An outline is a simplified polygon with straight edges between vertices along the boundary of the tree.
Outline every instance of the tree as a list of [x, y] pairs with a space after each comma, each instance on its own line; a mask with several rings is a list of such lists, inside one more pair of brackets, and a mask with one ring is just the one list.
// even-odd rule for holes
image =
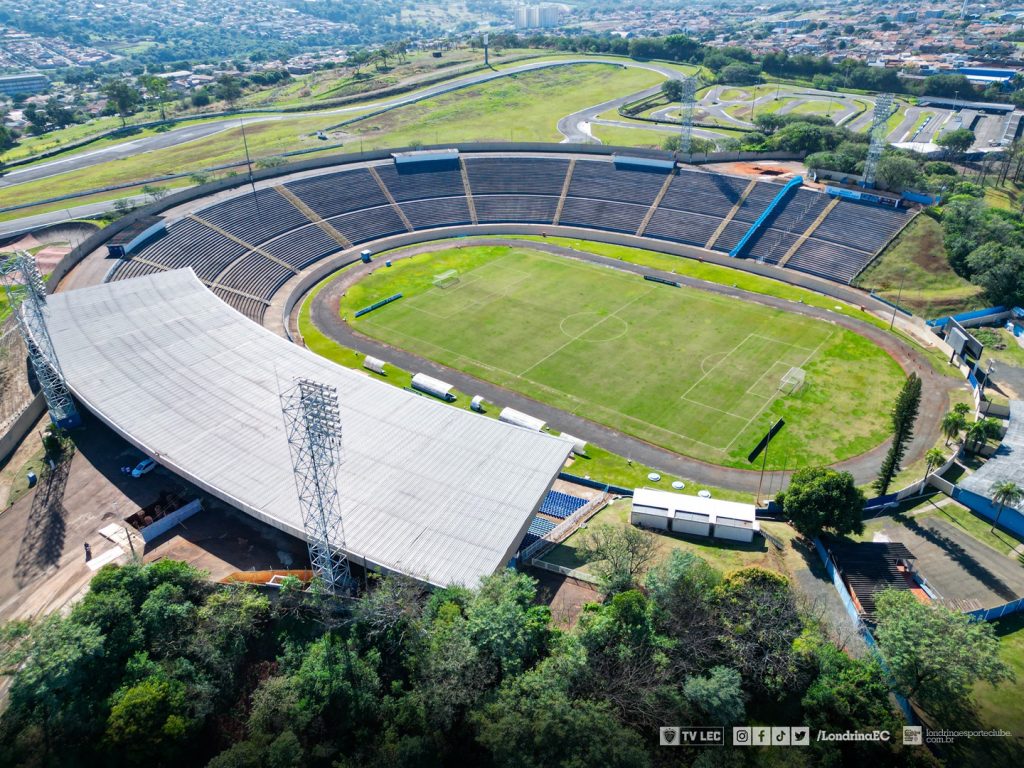
[[690, 677], [684, 684], [684, 692], [688, 700], [709, 718], [710, 722], [722, 725], [730, 725], [741, 721], [745, 713], [744, 694], [742, 690], [742, 678], [739, 672], [728, 667], [718, 666], [712, 668], [706, 677]]
[[[946, 459], [945, 455], [940, 449], [932, 448], [927, 451], [925, 455], [926, 469], [924, 480], [922, 482], [926, 481], [933, 469], [942, 465]], [[922, 492], [924, 487], [922, 484]]]
[[681, 80], [675, 79], [667, 79], [662, 85], [661, 91], [665, 99], [669, 102], [676, 102], [681, 101], [683, 93], [683, 84]]
[[975, 143], [975, 133], [969, 129], [961, 128], [945, 133], [936, 139], [936, 143], [948, 151], [955, 154], [963, 154]]
[[991, 418], [984, 418], [975, 422], [969, 426], [965, 435], [965, 443], [970, 446], [972, 451], [979, 452], [989, 439], [994, 439], [1000, 435], [1002, 428], [999, 421]]
[[877, 171], [877, 178], [888, 188], [894, 190], [900, 190], [918, 185], [921, 178], [918, 163], [912, 158], [897, 154], [887, 154], [882, 157], [878, 164]]
[[945, 414], [941, 422], [941, 428], [946, 440], [947, 447], [952, 440], [956, 439], [960, 433], [966, 426], [966, 420], [964, 415], [954, 410]]
[[129, 764], [160, 763], [167, 759], [169, 755], [183, 748], [193, 723], [189, 713], [185, 686], [178, 681], [149, 677], [136, 684], [115, 692], [107, 723], [106, 738], [112, 750], [123, 754]]
[[865, 499], [850, 473], [820, 467], [801, 469], [794, 473], [787, 489], [778, 495], [777, 500], [797, 531], [808, 538], [815, 538], [826, 530], [837, 535], [860, 533], [863, 529], [862, 517]]
[[9, 128], [0, 124], [0, 151], [4, 151], [13, 147], [16, 143], [16, 137]]
[[913, 430], [920, 406], [922, 383], [916, 373], [911, 373], [901, 389], [891, 413], [891, 419], [893, 434], [892, 444], [884, 459], [874, 486], [879, 495], [885, 495], [894, 477], [899, 470], [908, 444], [913, 436]]
[[141, 92], [123, 79], [109, 80], [103, 87], [102, 91], [113, 104], [122, 121], [122, 127], [126, 126], [126, 118], [133, 113], [141, 100]]
[[169, 90], [166, 78], [151, 74], [145, 75], [140, 79], [143, 86], [149, 95], [157, 101], [160, 111], [161, 120], [166, 120], [165, 104]]
[[1006, 505], [1015, 506], [1024, 500], [1024, 490], [1012, 481], [1007, 480], [998, 482], [992, 486], [992, 500], [997, 503], [998, 507], [992, 530], [999, 524], [1000, 517]]
[[934, 603], [922, 604], [909, 590], [884, 590], [876, 599], [877, 628], [875, 638], [900, 693], [916, 701], [928, 711], [968, 701], [974, 682], [985, 681], [994, 685], [1015, 679], [1013, 673], [999, 657], [999, 642], [992, 625]]
[[591, 570], [599, 578], [602, 591], [606, 594], [612, 594], [629, 589], [635, 584], [635, 580], [644, 572], [656, 553], [657, 543], [653, 534], [631, 525], [616, 526], [600, 525], [587, 530], [582, 538], [581, 551], [588, 559], [594, 560]]
[[255, 165], [257, 169], [266, 169], [279, 167], [285, 165], [287, 161], [284, 157], [277, 155], [273, 155], [256, 160]]
[[757, 567], [746, 567], [727, 574], [715, 592], [714, 606], [722, 625], [720, 644], [728, 665], [741, 673], [747, 688], [765, 695], [779, 697], [798, 687], [806, 671], [796, 649], [796, 640], [804, 629], [788, 579], [775, 571]]
[[165, 197], [170, 193], [170, 189], [166, 186], [150, 185], [143, 185], [142, 192], [150, 197], [152, 201], [156, 202], [163, 199]]
[[[228, 75], [224, 75], [219, 78], [215, 87], [215, 94], [218, 99], [228, 102], [229, 105], [233, 105], [242, 95], [242, 85], [238, 78]], [[192, 102], [195, 103], [194, 97]]]

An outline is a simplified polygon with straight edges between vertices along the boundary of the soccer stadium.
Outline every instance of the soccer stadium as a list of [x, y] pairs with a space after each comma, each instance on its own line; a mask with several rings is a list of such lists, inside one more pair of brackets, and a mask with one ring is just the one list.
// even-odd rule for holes
[[[774, 419], [792, 422], [790, 443], [772, 463], [847, 463], [866, 480], [875, 470], [886, 435], [885, 410], [906, 369], [921, 365], [912, 348], [845, 310], [875, 300], [847, 287], [912, 216], [886, 199], [857, 200], [804, 186], [798, 175], [783, 183], [680, 165], [670, 153], [554, 145], [495, 145], [389, 151], [320, 159], [229, 178], [168, 197], [99, 231], [69, 255], [50, 279], [64, 283], [47, 301], [46, 326], [65, 385], [82, 406], [144, 454], [212, 496], [287, 534], [306, 539], [281, 408], [281, 393], [297, 379], [321, 382], [337, 391], [343, 460], [338, 479], [342, 550], [356, 566], [406, 574], [429, 585], [468, 584], [507, 565], [587, 504], [559, 481], [572, 454], [585, 454], [587, 443], [652, 451], [655, 458], [719, 467], [746, 490], [758, 479], [744, 457]], [[807, 287], [843, 303], [816, 307], [684, 277], [666, 264], [718, 265]], [[303, 304], [334, 317], [324, 332], [358, 352], [364, 371], [335, 365], [304, 348], [297, 317]], [[567, 252], [546, 241], [562, 237], [640, 248], [663, 255], [657, 268]], [[389, 384], [385, 365], [420, 373], [404, 388]], [[450, 381], [479, 398], [453, 406]]]

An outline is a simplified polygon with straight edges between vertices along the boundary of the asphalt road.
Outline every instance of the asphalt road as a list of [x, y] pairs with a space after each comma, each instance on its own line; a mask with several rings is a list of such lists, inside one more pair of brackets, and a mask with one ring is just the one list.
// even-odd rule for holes
[[[603, 64], [654, 71], [669, 77], [681, 78], [680, 71], [665, 65], [595, 57], [582, 57], [552, 61], [530, 62], [502, 69], [471, 74], [390, 99], [327, 110], [254, 116], [245, 119], [245, 124], [320, 116], [343, 116], [368, 110], [379, 113], [500, 78], [548, 68], [581, 64]], [[233, 118], [215, 122], [181, 126], [159, 134], [100, 148], [11, 171], [0, 178], [0, 189], [84, 169], [99, 164], [188, 143], [236, 127], [239, 120]], [[625, 102], [639, 97], [633, 94], [614, 101]], [[587, 142], [587, 137], [569, 140]], [[647, 90], [656, 91], [657, 87]]]
[[[86, 219], [113, 210], [115, 206], [116, 200], [75, 205], [73, 200], [69, 200], [67, 207], [45, 213], [23, 217], [0, 223], [0, 237], [33, 231], [41, 227], [74, 219]], [[151, 199], [146, 195], [137, 195], [124, 198], [134, 205], [144, 204]]]
[[[338, 303], [342, 294], [376, 265], [354, 265], [318, 294], [311, 307], [313, 321], [320, 330], [346, 347], [379, 357], [406, 370], [426, 372], [447, 381], [463, 392], [482, 395], [490, 402], [519, 409], [544, 420], [557, 430], [568, 432], [662, 472], [700, 483], [743, 491], [755, 491], [759, 481], [758, 472], [719, 466], [674, 453], [579, 416], [537, 401], [357, 333], [339, 316]], [[936, 372], [922, 354], [898, 338], [866, 322], [815, 307], [651, 269], [547, 243], [494, 238], [478, 239], [467, 237], [460, 244], [519, 245], [622, 270], [659, 276], [696, 288], [810, 316], [840, 325], [863, 335], [888, 351], [907, 372], [914, 371], [923, 379], [922, 417], [903, 464], [915, 462], [940, 436], [936, 415], [944, 412], [948, 404], [948, 392], [959, 383]], [[884, 444], [835, 466], [852, 473], [859, 484], [873, 480], [888, 446]], [[450, 242], [418, 245], [390, 255], [394, 259], [450, 247]], [[831, 294], [856, 305], [863, 303], [863, 295], [837, 284]], [[770, 473], [765, 483], [778, 487], [786, 480], [778, 473]], [[800, 284], [802, 276], [791, 273], [791, 282]], [[823, 286], [816, 284], [811, 288], [821, 291]]]

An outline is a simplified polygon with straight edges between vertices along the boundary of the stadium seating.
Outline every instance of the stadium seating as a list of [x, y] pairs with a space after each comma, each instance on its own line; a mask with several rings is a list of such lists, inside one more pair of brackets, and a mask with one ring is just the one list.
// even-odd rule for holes
[[351, 211], [388, 204], [388, 200], [376, 181], [366, 168], [357, 169], [297, 180], [283, 185], [322, 218], [327, 218]]
[[516, 158], [486, 157], [467, 159], [465, 162], [473, 196], [503, 194], [560, 196], [569, 164], [568, 160], [523, 157]]
[[191, 266], [201, 279], [212, 281], [225, 268], [232, 262], [246, 252], [246, 248], [231, 240], [197, 221], [186, 218], [177, 222], [170, 227], [166, 236], [158, 240], [139, 254], [149, 261], [165, 266], [170, 269]]
[[555, 491], [550, 491], [543, 500], [539, 511], [546, 515], [560, 519], [566, 519], [573, 513], [588, 503], [587, 499]]
[[[172, 223], [165, 235], [117, 266], [111, 279], [126, 279], [160, 270], [191, 266], [203, 281], [234, 290], [217, 290], [230, 305], [258, 321], [264, 315], [267, 301], [294, 273], [285, 264], [299, 271], [344, 247], [304, 213], [307, 209], [325, 220], [355, 246], [409, 231], [404, 217], [415, 230], [472, 223], [460, 165], [450, 162], [400, 166], [385, 161], [373, 167], [397, 204], [392, 203], [368, 169], [361, 167], [288, 181], [283, 187], [302, 202], [295, 204], [275, 188], [244, 192], [198, 210], [196, 215], [211, 226], [187, 217]], [[751, 190], [713, 245], [716, 251], [729, 253], [782, 187], [778, 184], [684, 168], [669, 178], [664, 171], [621, 167], [607, 159], [582, 157], [576, 160], [559, 219], [561, 225], [635, 234], [663, 188], [666, 192], [648, 220], [644, 236], [703, 248], [746, 191]], [[570, 162], [562, 156], [463, 157], [478, 222], [551, 224], [558, 209]], [[786, 267], [840, 282], [850, 282], [909, 219], [906, 211], [841, 199], [786, 263]], [[777, 210], [749, 246], [746, 257], [776, 265], [828, 206], [831, 197], [801, 188]], [[230, 237], [259, 248], [250, 250]]]
[[458, 163], [447, 162], [442, 164], [434, 163], [418, 164], [400, 169], [392, 164], [378, 166], [376, 170], [394, 199], [399, 202], [442, 197], [461, 196], [466, 193]]
[[650, 206], [618, 202], [610, 200], [566, 197], [559, 224], [630, 233], [635, 233], [642, 222]]
[[654, 202], [664, 183], [666, 172], [661, 170], [650, 171], [619, 168], [607, 161], [581, 160], [576, 163], [568, 192], [568, 197], [579, 198], [591, 198], [634, 203], [648, 207]]
[[539, 517], [535, 517], [531, 520], [528, 533], [538, 537], [543, 537], [555, 528], [556, 524], [553, 522]]
[[415, 229], [423, 229], [435, 227], [467, 224], [472, 223], [465, 195], [455, 197], [443, 197], [403, 202], [399, 204]]
[[196, 215], [248, 243], [257, 245], [273, 237], [300, 227], [308, 223], [308, 219], [294, 205], [273, 189], [261, 189], [255, 195], [251, 192], [199, 210]]
[[474, 192], [473, 197], [478, 219], [481, 223], [503, 222], [551, 223], [557, 210], [558, 198], [552, 196], [530, 195], [516, 195], [498, 194], [481, 196]]
[[297, 268], [301, 269], [314, 262], [343, 248], [337, 241], [320, 227], [314, 224], [309, 224], [292, 232], [263, 244], [261, 249]]

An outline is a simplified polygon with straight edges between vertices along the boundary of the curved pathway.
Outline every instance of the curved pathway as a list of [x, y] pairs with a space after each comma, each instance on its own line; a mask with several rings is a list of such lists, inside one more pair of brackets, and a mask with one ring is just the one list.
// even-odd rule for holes
[[[487, 400], [520, 409], [542, 418], [560, 431], [568, 432], [667, 474], [718, 487], [754, 492], [758, 486], [759, 472], [723, 467], [680, 455], [605, 426], [357, 333], [339, 315], [339, 299], [348, 288], [379, 265], [357, 264], [342, 272], [318, 294], [311, 307], [311, 316], [317, 328], [344, 346], [379, 357], [409, 371], [423, 371], [442, 378], [463, 392], [483, 395]], [[959, 385], [956, 380], [940, 375], [920, 352], [894, 335], [868, 323], [823, 309], [624, 262], [552, 244], [508, 238], [465, 238], [458, 245], [501, 245], [525, 247], [639, 274], [663, 277], [697, 289], [737, 298], [831, 322], [863, 335], [887, 351], [908, 374], [912, 371], [921, 376], [924, 385], [920, 412], [925, 415], [907, 452], [905, 464], [913, 463], [940, 438], [938, 419], [930, 417], [943, 413], [948, 406], [948, 393]], [[852, 473], [859, 485], [872, 481], [888, 447], [887, 443], [835, 466]], [[434, 242], [407, 248], [389, 255], [392, 260], [453, 247], [451, 242]], [[836, 285], [833, 296], [859, 305], [859, 295], [851, 289]], [[785, 479], [778, 472], [766, 475], [766, 482], [780, 488]]]

